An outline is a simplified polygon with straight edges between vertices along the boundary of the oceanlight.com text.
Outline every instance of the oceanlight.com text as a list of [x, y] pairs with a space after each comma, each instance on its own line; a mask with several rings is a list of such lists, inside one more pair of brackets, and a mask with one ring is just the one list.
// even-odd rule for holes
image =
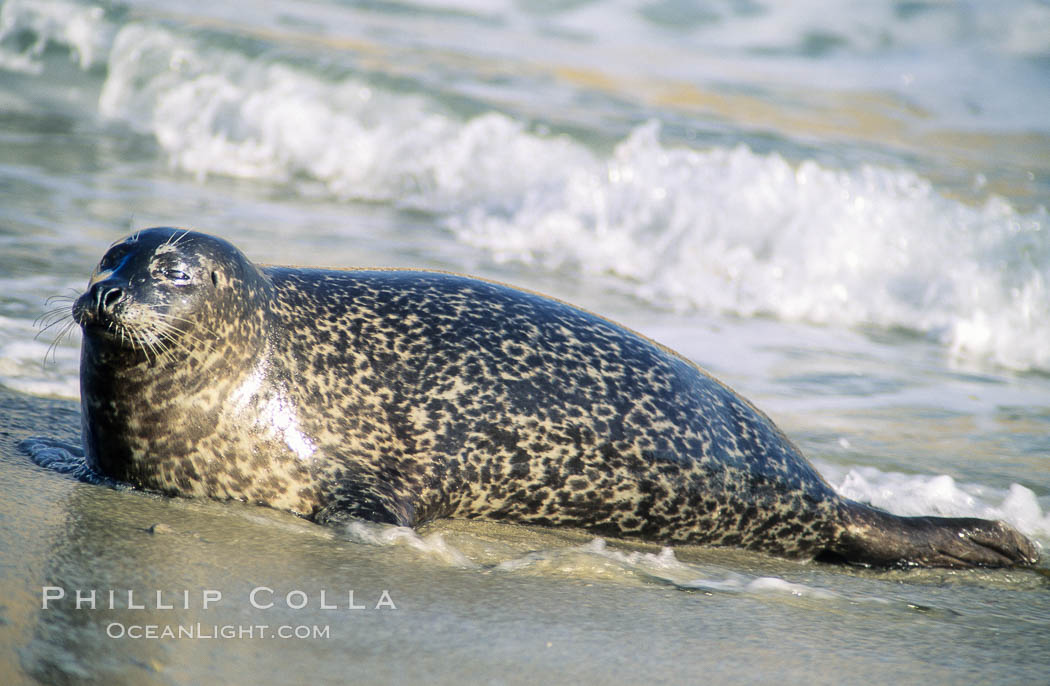
[[160, 624], [128, 624], [120, 622], [111, 622], [106, 627], [106, 636], [112, 639], [129, 639], [133, 640], [152, 639], [228, 639], [251, 640], [255, 639], [274, 640], [324, 640], [330, 638], [330, 627], [326, 625], [235, 625], [231, 624], [219, 625], [198, 623], [174, 625]]

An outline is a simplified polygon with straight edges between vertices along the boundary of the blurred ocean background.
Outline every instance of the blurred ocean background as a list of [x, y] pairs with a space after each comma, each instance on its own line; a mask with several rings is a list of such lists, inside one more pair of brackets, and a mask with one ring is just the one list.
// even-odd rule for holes
[[[344, 266], [408, 266], [465, 271], [536, 289], [602, 313], [681, 351], [767, 411], [842, 493], [903, 514], [956, 514], [1003, 518], [1050, 547], [1050, 5], [1045, 0], [774, 2], [755, 0], [259, 0], [255, 2], [4, 0], [0, 7], [0, 371], [2, 436], [75, 438], [79, 339], [39, 330], [47, 296], [79, 291], [108, 244], [139, 227], [174, 224], [223, 235], [259, 262]], [[412, 682], [455, 673], [471, 682], [527, 683], [538, 674], [587, 681], [674, 681], [702, 670], [727, 680], [779, 677], [786, 683], [832, 683], [844, 663], [870, 683], [928, 680], [1032, 683], [1049, 670], [1050, 598], [1038, 573], [869, 575], [745, 556], [613, 550], [613, 542], [567, 542], [544, 533], [442, 525], [429, 538], [359, 530], [347, 543], [361, 564], [395, 555], [407, 596], [428, 583], [441, 598], [489, 585], [490, 603], [458, 624], [441, 603], [411, 619], [449, 644], [399, 655], [400, 672], [374, 658], [364, 681], [398, 674]], [[7, 617], [9, 668], [21, 679], [187, 683], [203, 677], [169, 668], [184, 644], [124, 668], [55, 638], [87, 618], [30, 614]], [[9, 519], [68, 516], [84, 524], [76, 495], [89, 487], [37, 468], [9, 442], [0, 452]], [[734, 642], [741, 666], [713, 668], [730, 647], [676, 651], [693, 620], [712, 633], [755, 611], [771, 625], [798, 630], [790, 644]], [[169, 507], [204, 528], [217, 518], [263, 541], [290, 521], [217, 504], [158, 503], [134, 493], [107, 493], [119, 509]], [[585, 593], [597, 630], [582, 657], [569, 632], [535, 654], [518, 652], [554, 621], [543, 610]], [[54, 559], [41, 552], [42, 566], [10, 564], [0, 581], [7, 597], [31, 597]], [[825, 626], [845, 621], [842, 637], [875, 635], [869, 652], [824, 654]], [[29, 555], [23, 535], [5, 523], [0, 562]], [[243, 657], [206, 661], [211, 675], [248, 669]], [[254, 560], [234, 560], [218, 579], [258, 575]], [[90, 506], [86, 538], [118, 525]], [[65, 556], [59, 567], [89, 576], [94, 557]], [[640, 651], [633, 669], [603, 652], [614, 645]], [[491, 658], [455, 656], [483, 639], [495, 641]], [[502, 584], [530, 584], [531, 603], [522, 603]], [[342, 572], [335, 552], [312, 552]], [[183, 560], [212, 559], [191, 546]], [[72, 531], [59, 526], [51, 550]], [[696, 606], [715, 593], [717, 608]]]

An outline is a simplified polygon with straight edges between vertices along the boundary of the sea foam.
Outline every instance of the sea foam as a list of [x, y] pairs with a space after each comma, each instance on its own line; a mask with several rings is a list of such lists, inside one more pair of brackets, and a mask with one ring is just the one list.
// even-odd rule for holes
[[820, 461], [814, 461], [822, 473], [826, 476], [839, 494], [904, 516], [921, 516], [976, 517], [1005, 521], [1026, 535], [1034, 538], [1043, 546], [1050, 545], [1050, 516], [1033, 491], [1019, 484], [1011, 484], [1008, 489], [998, 489], [979, 484], [960, 483], [948, 475], [929, 475], [886, 472], [867, 466], [844, 467]]
[[[155, 138], [174, 167], [201, 178], [222, 175], [324, 191], [333, 198], [382, 204], [434, 214], [434, 222], [494, 260], [610, 277], [609, 283], [654, 307], [750, 317], [761, 316], [839, 326], [874, 326], [918, 332], [941, 345], [952, 359], [1024, 370], [1050, 370], [1050, 258], [1050, 220], [1044, 207], [1023, 214], [995, 195], [975, 206], [947, 196], [912, 170], [870, 165], [836, 169], [812, 160], [790, 160], [741, 145], [698, 148], [664, 142], [658, 120], [637, 125], [610, 153], [599, 152], [568, 135], [547, 135], [508, 114], [493, 111], [464, 119], [427, 94], [393, 91], [346, 71], [318, 69], [265, 52], [255, 54], [195, 33], [145, 21], [112, 22], [93, 8], [53, 1], [38, 6], [15, 2], [3, 5], [4, 36], [22, 30], [36, 34], [38, 44], [65, 43], [80, 65], [107, 64], [98, 111]], [[726, 22], [752, 21], [727, 14]]]
[[105, 116], [124, 120], [155, 137], [177, 167], [203, 178], [213, 173], [282, 183], [321, 182], [333, 196], [431, 212], [462, 241], [500, 260], [612, 276], [623, 291], [659, 307], [850, 326], [873, 325], [917, 331], [942, 344], [956, 359], [986, 361], [1015, 370], [1050, 369], [1050, 286], [1050, 242], [1046, 209], [1021, 214], [996, 196], [977, 207], [946, 197], [915, 172], [867, 165], [854, 169], [831, 169], [811, 160], [796, 163], [742, 146], [699, 149], [662, 143], [658, 121], [641, 124], [606, 157], [567, 136], [542, 135], [509, 116], [494, 111], [461, 121], [423, 96], [389, 92], [353, 77], [331, 80], [273, 60], [200, 45], [165, 29], [134, 24], [123, 27], [115, 39], [99, 107]]

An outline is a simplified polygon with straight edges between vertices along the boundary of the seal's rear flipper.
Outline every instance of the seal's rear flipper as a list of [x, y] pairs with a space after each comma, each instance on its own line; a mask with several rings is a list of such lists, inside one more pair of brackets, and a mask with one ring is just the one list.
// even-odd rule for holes
[[841, 559], [848, 563], [877, 566], [984, 567], [1004, 567], [1035, 564], [1040, 556], [1034, 543], [1005, 523], [977, 518], [901, 517], [859, 503], [849, 502], [844, 511], [843, 529], [838, 539], [828, 552], [828, 556]]

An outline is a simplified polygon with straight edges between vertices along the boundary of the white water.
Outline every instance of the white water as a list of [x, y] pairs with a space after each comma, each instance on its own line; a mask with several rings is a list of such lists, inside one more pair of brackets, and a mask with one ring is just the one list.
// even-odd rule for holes
[[1050, 514], [1046, 513], [1032, 490], [1014, 482], [1005, 490], [972, 483], [959, 483], [949, 475], [920, 475], [881, 471], [873, 467], [857, 467], [847, 468], [817, 460], [818, 469], [841, 495], [905, 516], [933, 515], [952, 517], [976, 517], [1004, 521], [1036, 539], [1044, 550], [1050, 543]]
[[[812, 159], [789, 160], [777, 153], [758, 153], [745, 144], [696, 147], [662, 141], [659, 121], [638, 124], [606, 153], [566, 135], [553, 135], [511, 114], [490, 111], [463, 118], [428, 93], [395, 91], [354, 75], [333, 76], [314, 65], [236, 48], [204, 34], [146, 21], [110, 22], [99, 8], [57, 2], [4, 4], [2, 22], [7, 37], [28, 31], [36, 42], [6, 59], [29, 61], [47, 45], [63, 45], [80, 68], [105, 67], [97, 114], [153, 137], [171, 165], [201, 180], [217, 175], [281, 184], [306, 195], [382, 204], [430, 213], [459, 240], [498, 261], [585, 275], [612, 275], [614, 287], [655, 307], [848, 326], [867, 325], [918, 332], [939, 343], [950, 358], [1020, 370], [1050, 370], [1050, 234], [1044, 205], [1023, 213], [994, 193], [975, 203], [949, 197], [913, 170], [875, 164], [836, 168]], [[811, 35], [837, 34], [859, 54], [871, 49], [863, 27], [886, 24], [902, 50], [957, 22], [929, 17], [922, 24], [895, 23], [881, 10], [850, 17], [835, 13], [814, 25], [795, 26], [802, 13], [787, 14], [786, 43]], [[1026, 4], [1023, 21], [977, 11], [966, 38], [1007, 35], [1006, 55], [1044, 50], [1035, 31], [1045, 8]], [[746, 47], [773, 49], [772, 33], [763, 29], [786, 15], [737, 16], [723, 7], [726, 36], [748, 36]], [[629, 31], [632, 3], [614, 3], [609, 22], [620, 31]], [[559, 14], [559, 21], [571, 27], [593, 15], [583, 10]], [[1041, 111], [1033, 102], [1018, 112], [1015, 126], [1036, 125], [1021, 115]], [[944, 68], [948, 59], [922, 62]], [[972, 183], [988, 183], [979, 173]]]

